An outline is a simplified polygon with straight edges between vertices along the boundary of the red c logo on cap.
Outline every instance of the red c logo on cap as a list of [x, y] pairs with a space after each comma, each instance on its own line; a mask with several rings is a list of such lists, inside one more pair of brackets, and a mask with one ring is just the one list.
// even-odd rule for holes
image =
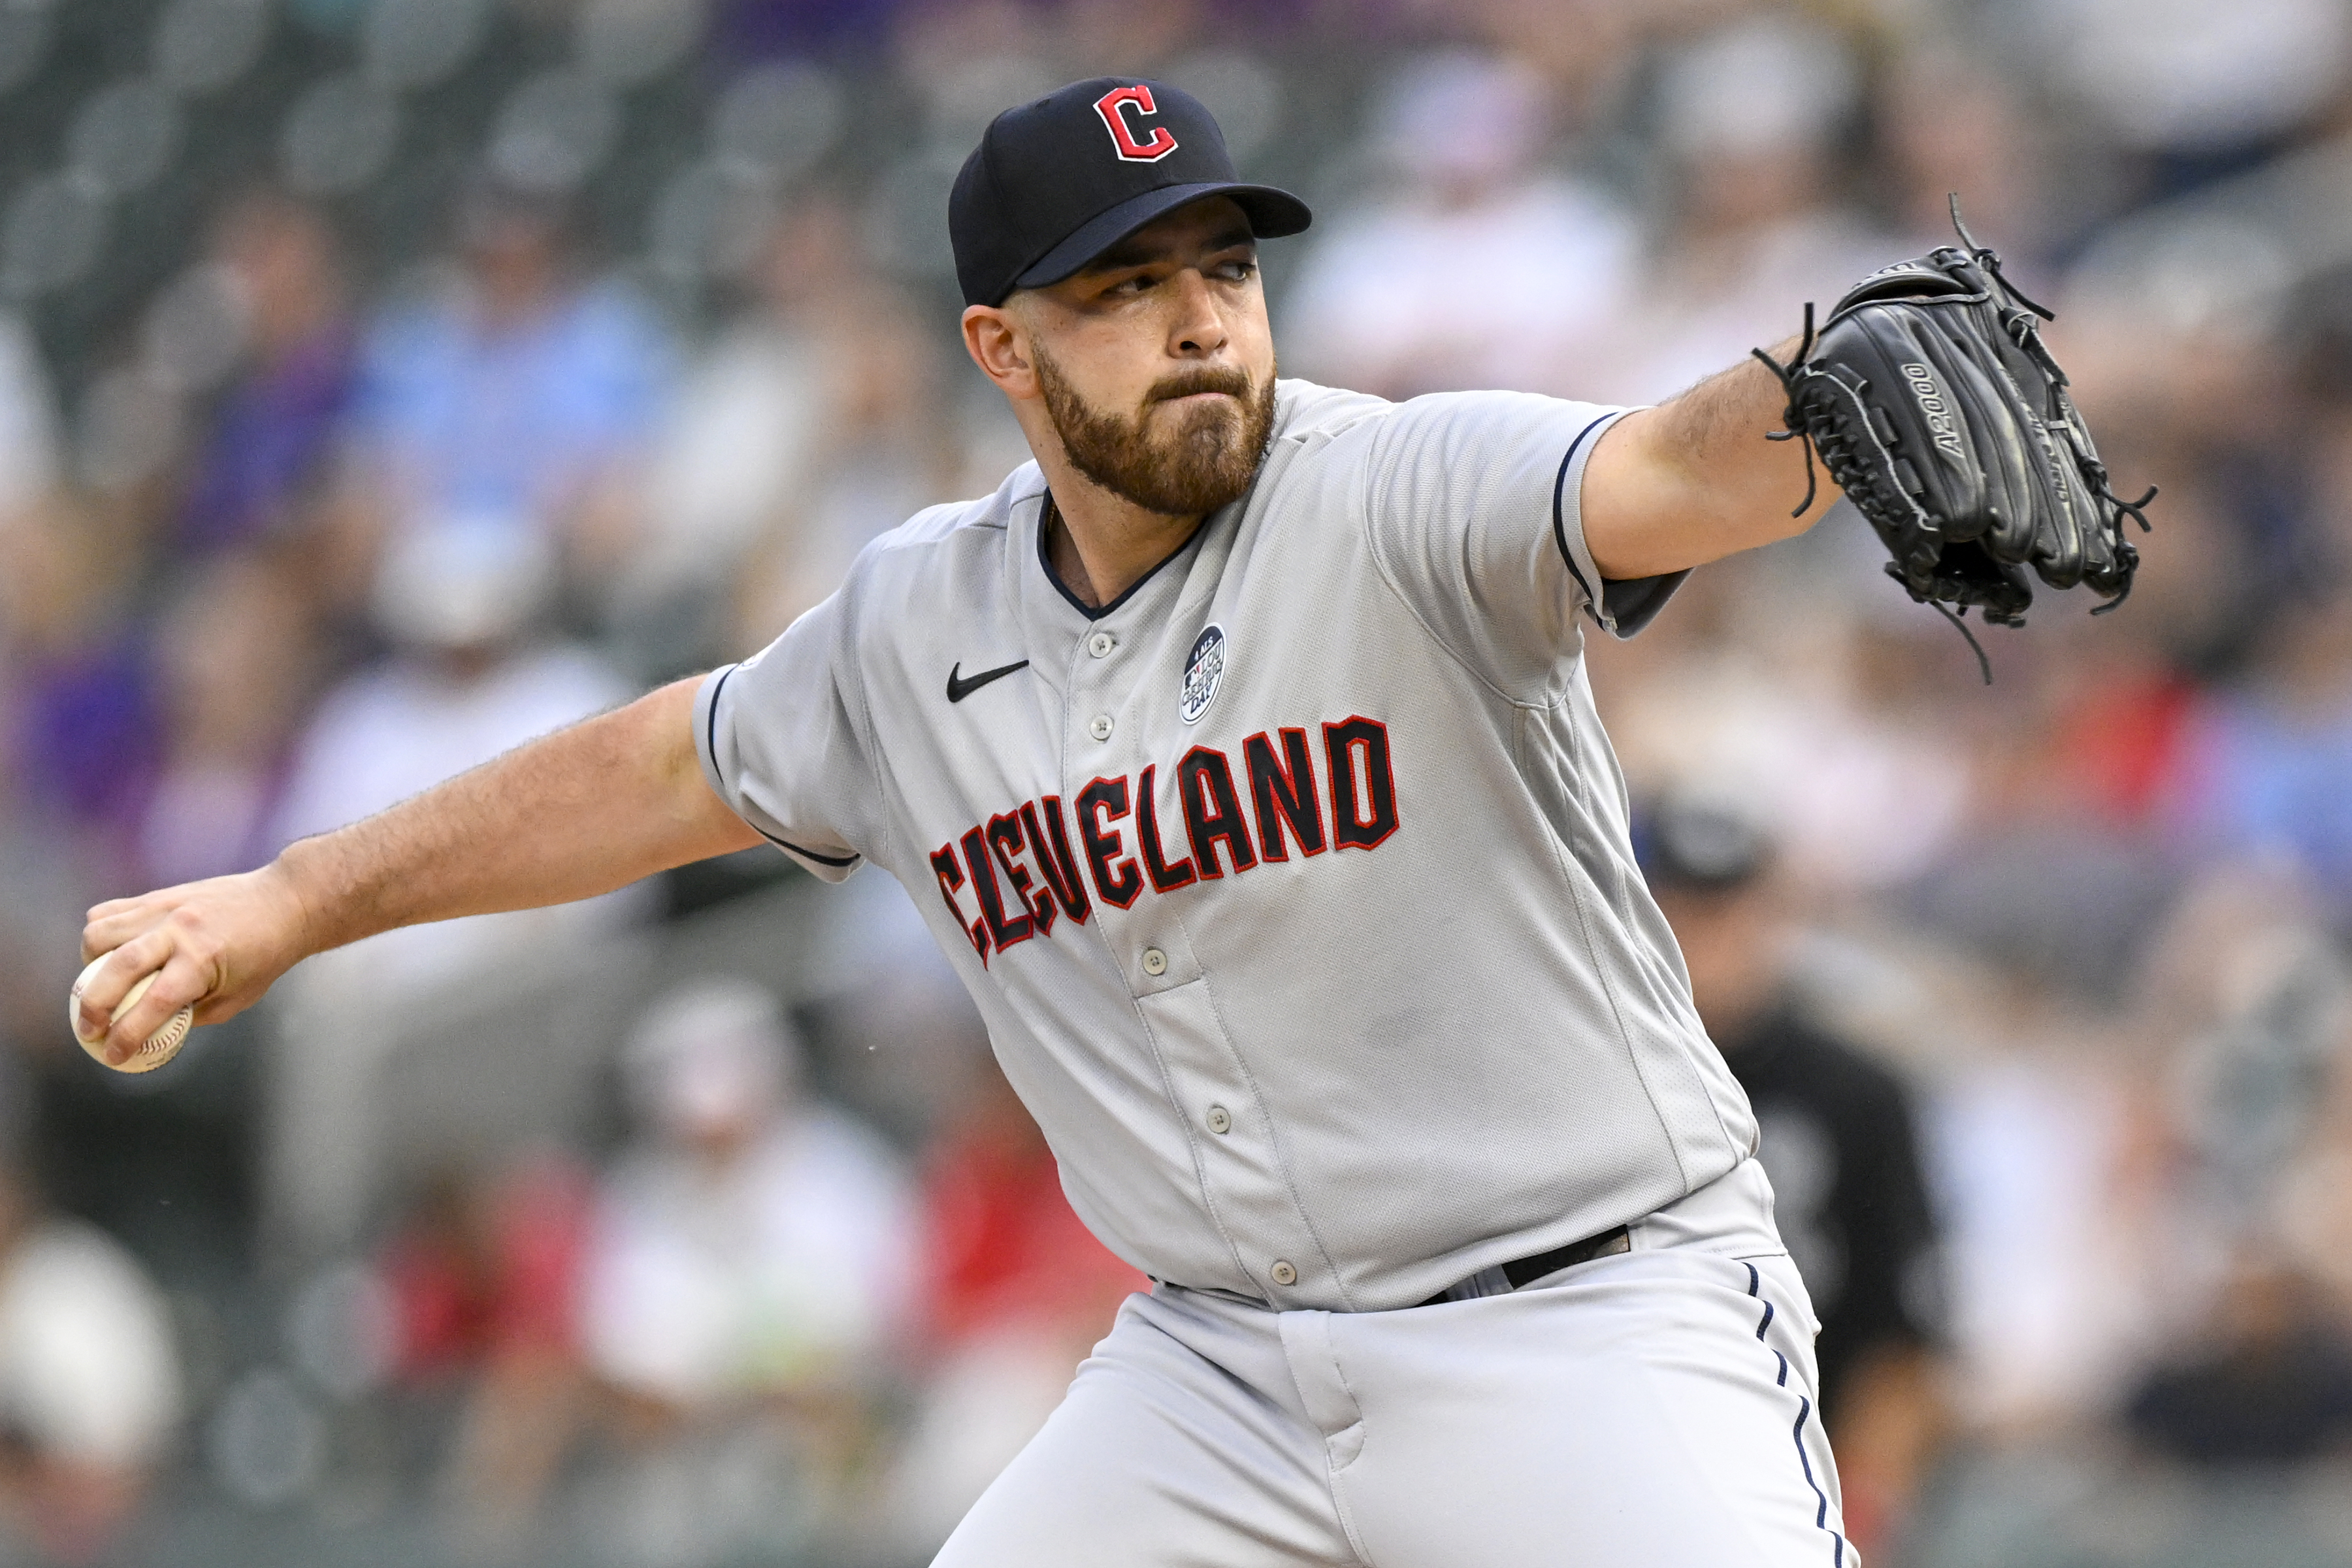
[[1117, 88], [1096, 101], [1094, 106], [1112, 136], [1118, 158], [1127, 162], [1155, 162], [1176, 150], [1179, 143], [1164, 125], [1151, 126], [1151, 140], [1139, 142], [1121, 107], [1132, 103], [1139, 115], [1153, 115], [1158, 113], [1149, 87], [1139, 84]]

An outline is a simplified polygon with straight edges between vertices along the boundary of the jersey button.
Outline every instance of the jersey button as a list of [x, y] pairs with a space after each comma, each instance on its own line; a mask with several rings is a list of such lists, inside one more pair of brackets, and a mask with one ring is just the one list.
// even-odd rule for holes
[[1161, 950], [1153, 947], [1145, 949], [1141, 956], [1141, 965], [1146, 973], [1155, 977], [1164, 974], [1168, 966], [1166, 955]]
[[1212, 1132], [1221, 1136], [1229, 1132], [1233, 1123], [1232, 1116], [1229, 1110], [1221, 1105], [1212, 1105], [1205, 1114], [1205, 1123]]
[[1110, 737], [1114, 729], [1112, 718], [1107, 714], [1098, 714], [1089, 722], [1088, 732], [1096, 742], [1107, 742]]
[[1297, 1272], [1294, 1265], [1286, 1259], [1276, 1259], [1270, 1268], [1270, 1277], [1277, 1286], [1288, 1287], [1294, 1285], [1297, 1279]]
[[1105, 658], [1117, 647], [1117, 637], [1108, 631], [1097, 630], [1087, 638], [1087, 647], [1088, 653], [1096, 658]]

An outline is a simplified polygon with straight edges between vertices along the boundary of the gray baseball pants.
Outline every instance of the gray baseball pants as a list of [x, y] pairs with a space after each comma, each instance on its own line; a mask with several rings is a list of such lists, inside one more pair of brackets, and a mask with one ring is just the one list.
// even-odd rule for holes
[[1769, 1186], [1752, 1160], [1722, 1180], [1633, 1227], [1633, 1251], [1566, 1268], [1517, 1290], [1386, 1312], [1287, 1311], [1165, 1285], [1128, 1300], [1050, 1422], [989, 1489], [935, 1561], [935, 1568], [1853, 1568], [1859, 1559], [1843, 1537], [1836, 1472], [1814, 1406], [1816, 1321], [1801, 1279], [1771, 1227]]

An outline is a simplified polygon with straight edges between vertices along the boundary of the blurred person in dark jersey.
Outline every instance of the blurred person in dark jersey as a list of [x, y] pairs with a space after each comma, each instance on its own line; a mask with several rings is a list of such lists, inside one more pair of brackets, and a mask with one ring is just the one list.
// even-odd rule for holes
[[1893, 1542], [1937, 1451], [1947, 1420], [1941, 1381], [1942, 1307], [1937, 1221], [1922, 1164], [1913, 1090], [1894, 1070], [1843, 1038], [1809, 1005], [1794, 977], [1791, 951], [1799, 922], [1773, 867], [1773, 847], [1759, 823], [1727, 805], [1670, 795], [1643, 813], [1633, 835], [1638, 858], [1679, 943], [1706, 1027], [1754, 1105], [1760, 1127], [1759, 1158], [1773, 1183], [1778, 1225], [1811, 1288], [1822, 1326], [1817, 1345], [1822, 1416], [1839, 1457], [1849, 1533], [1865, 1552]]

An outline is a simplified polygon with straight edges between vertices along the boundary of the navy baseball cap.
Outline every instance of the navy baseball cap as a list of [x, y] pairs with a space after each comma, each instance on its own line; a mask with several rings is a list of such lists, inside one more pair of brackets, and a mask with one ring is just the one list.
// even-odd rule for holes
[[1168, 83], [1105, 76], [1078, 82], [996, 116], [959, 174], [950, 200], [950, 227], [960, 285], [967, 304], [997, 305], [1016, 289], [1047, 285], [1068, 278], [1124, 237], [1175, 208], [1207, 196], [1227, 195], [1242, 207], [1258, 238], [1293, 235], [1309, 226], [1311, 212], [1298, 197], [1278, 188], [1239, 182], [1216, 121], [1196, 99]]

